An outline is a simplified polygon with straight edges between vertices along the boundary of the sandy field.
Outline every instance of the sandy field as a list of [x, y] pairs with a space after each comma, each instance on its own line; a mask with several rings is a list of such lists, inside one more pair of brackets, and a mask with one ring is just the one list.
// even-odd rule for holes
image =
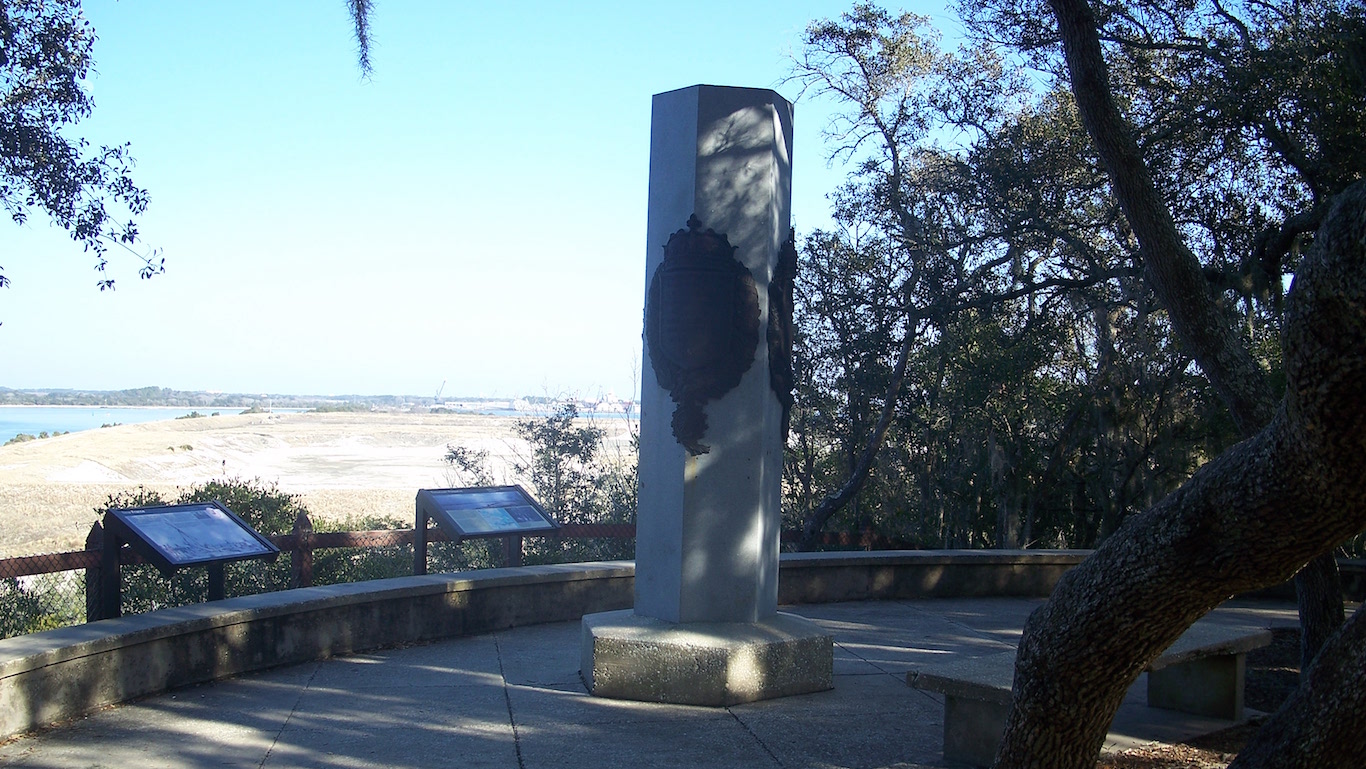
[[[410, 521], [417, 489], [461, 485], [443, 459], [448, 443], [488, 452], [496, 482], [515, 482], [509, 463], [528, 449], [513, 433], [514, 417], [380, 413], [231, 414], [104, 428], [0, 447], [0, 557], [80, 549], [98, 508], [112, 493], [144, 486], [170, 496], [179, 490], [216, 478], [258, 479], [276, 484], [283, 491], [300, 495], [314, 516], [343, 518], [363, 514], [383, 514]], [[594, 424], [608, 431], [608, 451], [616, 451], [629, 440], [627, 420], [603, 419]]]

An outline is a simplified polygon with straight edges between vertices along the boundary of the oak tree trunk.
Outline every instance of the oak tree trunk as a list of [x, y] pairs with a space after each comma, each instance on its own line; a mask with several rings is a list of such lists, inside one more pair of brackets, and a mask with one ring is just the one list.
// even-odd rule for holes
[[[1283, 347], [1289, 387], [1271, 424], [1200, 469], [1187, 483], [1147, 511], [1131, 518], [1086, 561], [1064, 576], [1048, 602], [1030, 617], [1020, 644], [1014, 684], [1014, 707], [995, 763], [999, 768], [1046, 767], [1060, 769], [1092, 767], [1110, 722], [1126, 691], [1146, 665], [1182, 634], [1191, 623], [1233, 594], [1285, 581], [1311, 559], [1366, 527], [1366, 340], [1366, 182], [1359, 182], [1338, 196], [1297, 276], [1288, 300]], [[1296, 761], [1248, 766], [1328, 766], [1362, 737], [1340, 726], [1363, 723], [1361, 657], [1354, 640], [1362, 623], [1359, 616], [1320, 653], [1293, 710], [1279, 712], [1270, 726], [1295, 736]]]
[[[1094, 17], [1086, 0], [1050, 0], [1061, 34], [1072, 88], [1082, 120], [1110, 177], [1111, 185], [1139, 242], [1147, 280], [1163, 304], [1177, 334], [1230, 411], [1244, 439], [1266, 425], [1275, 408], [1274, 394], [1266, 376], [1222, 315], [1197, 260], [1177, 230], [1171, 212], [1157, 188], [1130, 129], [1114, 102]], [[1320, 554], [1294, 577], [1304, 633], [1303, 657], [1306, 667], [1325, 638], [1342, 624], [1342, 599], [1336, 565], [1330, 554]]]
[[1275, 767], [1313, 767], [1317, 769], [1359, 769], [1366, 760], [1366, 687], [1361, 684], [1363, 663], [1366, 659], [1366, 612], [1359, 608], [1345, 627], [1324, 645], [1320, 659], [1306, 673], [1305, 681], [1241, 751], [1229, 769], [1259, 769]]

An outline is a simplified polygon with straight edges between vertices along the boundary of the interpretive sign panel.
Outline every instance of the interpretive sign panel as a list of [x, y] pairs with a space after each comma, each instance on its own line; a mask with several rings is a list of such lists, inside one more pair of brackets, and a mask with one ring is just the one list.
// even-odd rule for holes
[[252, 529], [246, 522], [219, 502], [109, 510], [106, 519], [106, 530], [131, 544], [137, 551], [165, 573], [185, 566], [209, 564], [257, 558], [274, 559], [280, 553], [275, 545]]
[[102, 552], [98, 578], [98, 598], [89, 616], [91, 620], [121, 617], [120, 549], [124, 543], [168, 577], [185, 566], [205, 566], [208, 570], [208, 600], [220, 600], [225, 597], [225, 563], [251, 559], [275, 560], [280, 552], [278, 548], [220, 502], [214, 502], [108, 510], [104, 518]]
[[559, 524], [519, 485], [506, 486], [436, 489], [420, 489], [417, 495], [414, 546], [414, 575], [427, 574], [427, 523], [434, 520], [442, 533], [452, 541], [476, 538], [503, 537], [507, 557], [507, 565], [514, 566], [521, 564], [521, 539], [523, 535], [550, 534], [559, 529]]
[[551, 532], [560, 527], [539, 504], [520, 486], [512, 486], [420, 490], [418, 494], [419, 517], [424, 514], [439, 525], [452, 539], [462, 539]]

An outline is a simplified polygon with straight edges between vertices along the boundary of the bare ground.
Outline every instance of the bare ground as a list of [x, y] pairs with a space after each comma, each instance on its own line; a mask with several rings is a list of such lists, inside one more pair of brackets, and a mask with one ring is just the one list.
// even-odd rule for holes
[[[174, 420], [85, 431], [0, 447], [0, 557], [80, 549], [99, 508], [111, 494], [143, 486], [167, 494], [217, 478], [261, 479], [300, 496], [313, 515], [330, 519], [379, 514], [409, 520], [417, 489], [461, 485], [444, 460], [448, 443], [488, 453], [495, 480], [515, 483], [510, 463], [528, 449], [514, 434], [515, 418], [448, 414], [364, 413], [306, 413], [302, 414], [246, 414]], [[626, 420], [600, 420], [596, 425], [609, 431], [608, 451], [617, 450], [627, 439]]]

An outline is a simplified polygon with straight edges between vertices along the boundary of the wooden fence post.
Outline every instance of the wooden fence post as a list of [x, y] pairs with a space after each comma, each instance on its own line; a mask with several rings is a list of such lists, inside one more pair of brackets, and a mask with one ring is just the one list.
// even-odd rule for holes
[[503, 538], [505, 561], [505, 565], [511, 567], [521, 566], [523, 563], [523, 537], [515, 535], [511, 535]]
[[291, 581], [293, 587], [310, 587], [313, 579], [313, 527], [310, 519], [305, 511], [300, 511], [294, 523], [293, 532], [295, 545], [291, 553]]
[[[85, 570], [85, 609], [87, 622], [100, 618], [101, 582], [103, 578], [103, 570], [98, 566], [88, 566]], [[92, 525], [85, 541], [85, 550], [98, 552], [102, 550], [104, 535], [101, 523], [97, 520]]]

